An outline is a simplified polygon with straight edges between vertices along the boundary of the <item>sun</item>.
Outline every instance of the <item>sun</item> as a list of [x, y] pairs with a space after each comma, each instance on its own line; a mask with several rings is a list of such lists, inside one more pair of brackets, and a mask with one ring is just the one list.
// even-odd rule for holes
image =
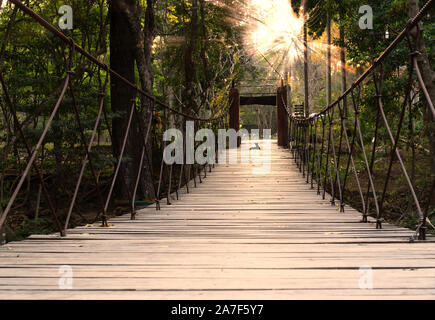
[[303, 16], [295, 13], [289, 0], [276, 0], [272, 1], [256, 0], [248, 0], [247, 6], [249, 22], [248, 20], [245, 36], [245, 44], [251, 54], [260, 54], [264, 55], [279, 54], [284, 59], [291, 63], [300, 57], [303, 51], [303, 27], [304, 25]]

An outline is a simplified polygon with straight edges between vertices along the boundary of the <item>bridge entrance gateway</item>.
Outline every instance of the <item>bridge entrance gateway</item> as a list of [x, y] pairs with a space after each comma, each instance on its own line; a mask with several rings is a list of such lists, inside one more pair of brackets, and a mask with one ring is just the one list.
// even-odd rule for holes
[[[338, 99], [315, 114], [307, 115], [303, 105], [291, 105], [284, 82], [278, 84], [276, 96], [242, 97], [235, 84], [228, 93], [228, 101], [205, 116], [193, 116], [171, 107], [136, 86], [94, 57], [18, 0], [9, 1], [69, 47], [70, 60], [65, 59], [65, 78], [60, 92], [35, 146], [26, 137], [6, 77], [0, 68], [1, 91], [27, 153], [26, 163], [12, 195], [0, 216], [0, 229], [4, 227], [29, 174], [34, 171], [59, 233], [47, 235], [33, 235], [23, 241], [0, 244], [0, 299], [332, 299], [433, 299], [435, 295], [435, 238], [427, 232], [430, 200], [426, 207], [399, 149], [399, 143], [415, 76], [423, 92], [428, 92], [422, 80], [413, 44], [409, 41], [408, 82], [402, 93], [405, 102], [400, 107], [400, 121], [396, 124], [390, 123], [383, 104], [384, 64], [400, 42], [409, 40], [409, 34], [429, 11], [434, 1], [430, 0], [384, 52]], [[81, 132], [79, 143], [84, 157], [73, 195], [68, 195], [68, 210], [65, 219], [61, 218], [48, 190], [38, 155], [60, 107], [69, 91], [74, 109], [74, 120]], [[110, 75], [137, 92], [130, 105], [119, 155], [107, 188], [102, 188], [92, 152], [99, 128], [104, 124], [109, 128], [105, 104], [107, 79]], [[219, 130], [241, 130], [240, 109], [244, 105], [269, 105], [277, 108], [278, 140], [237, 138], [236, 148], [226, 150], [227, 158], [218, 156], [218, 140], [200, 150], [206, 161], [199, 163], [192, 158], [200, 144], [187, 129], [189, 124], [219, 137]], [[80, 55], [104, 74], [98, 101], [99, 108], [92, 133], [86, 136], [73, 88], [74, 67], [72, 63], [74, 55]], [[392, 179], [392, 170], [395, 163], [400, 169], [400, 177], [406, 185], [418, 218], [415, 231], [385, 222], [386, 194]], [[153, 126], [158, 122], [156, 108], [161, 109], [170, 121], [165, 129], [176, 129], [183, 138], [178, 148], [167, 153], [175, 161], [165, 161], [165, 150], [159, 160], [158, 175], [144, 171], [152, 166], [149, 150]], [[94, 186], [99, 208], [95, 219], [85, 226], [70, 228], [71, 217], [79, 213], [77, 199], [87, 168]], [[377, 118], [374, 136], [366, 137], [362, 128], [361, 90], [369, 83], [374, 84], [373, 100], [376, 104]], [[122, 168], [129, 135], [134, 130], [140, 131], [140, 160], [134, 177], [126, 176]], [[385, 176], [380, 185], [374, 167], [380, 128], [385, 129], [390, 146]], [[128, 186], [128, 213], [111, 218], [115, 188], [119, 182]], [[155, 199], [144, 207], [139, 204], [138, 195], [143, 175], [152, 176]], [[138, 112], [138, 100], [153, 106], [148, 119]], [[165, 139], [162, 128], [162, 151], [175, 140]], [[348, 194], [357, 194], [359, 204], [352, 206]], [[231, 158], [235, 154], [239, 162], [218, 160]], [[433, 102], [424, 94], [434, 115]], [[426, 194], [434, 194], [435, 182]], [[357, 158], [363, 166], [357, 166]]]

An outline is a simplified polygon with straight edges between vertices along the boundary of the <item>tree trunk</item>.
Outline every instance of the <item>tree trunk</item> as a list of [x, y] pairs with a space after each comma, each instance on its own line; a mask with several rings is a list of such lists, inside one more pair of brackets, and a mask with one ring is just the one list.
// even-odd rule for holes
[[[135, 0], [112, 0], [109, 5], [111, 26], [110, 31], [110, 67], [131, 82], [135, 83], [135, 60], [138, 69], [142, 88], [150, 93], [152, 88], [151, 57], [149, 46], [150, 39], [146, 38], [140, 26], [139, 11]], [[123, 161], [121, 168], [121, 175], [118, 180], [117, 189], [121, 198], [127, 200], [130, 196], [135, 185], [140, 161], [145, 131], [149, 118], [152, 114], [152, 102], [148, 99], [141, 96], [141, 121], [133, 121], [124, 156], [127, 161]], [[114, 77], [111, 77], [111, 100], [112, 112], [122, 112], [124, 117], [113, 120], [113, 145], [115, 157], [119, 157], [128, 121], [128, 117], [133, 100], [136, 96], [136, 90], [126, 85]], [[141, 195], [149, 200], [155, 197], [151, 173], [152, 169], [145, 160], [140, 187]], [[149, 15], [148, 10], [154, 11], [152, 5], [147, 7], [146, 19]], [[149, 143], [149, 157], [151, 160], [151, 148]], [[151, 22], [147, 21], [145, 30]], [[120, 181], [124, 176], [126, 183]]]
[[[154, 6], [157, 0], [147, 0], [147, 6], [145, 14], [145, 27], [143, 32], [144, 38], [144, 43], [143, 47], [144, 54], [144, 58], [142, 61], [140, 53], [136, 58], [141, 80], [142, 89], [152, 95], [153, 91], [154, 77], [152, 71], [152, 48], [156, 33], [156, 20]], [[146, 161], [143, 169], [144, 175], [144, 179], [142, 179], [141, 188], [142, 196], [146, 199], [151, 199], [156, 197], [153, 182], [152, 171], [153, 173], [152, 162], [152, 140], [149, 136], [147, 144], [149, 164]], [[146, 134], [147, 127], [151, 118], [153, 117], [153, 112], [154, 106], [152, 100], [142, 98], [141, 102], [142, 106], [141, 113], [144, 126], [143, 126], [142, 131]]]
[[269, 129], [267, 115], [265, 111], [263, 109], [262, 114], [263, 125], [262, 125], [264, 129]]
[[189, 112], [192, 109], [195, 113], [198, 112], [198, 107], [196, 103], [194, 88], [195, 72], [195, 66], [194, 55], [196, 48], [198, 33], [198, 0], [192, 0], [191, 15], [190, 32], [190, 36], [185, 53], [185, 86], [186, 90], [185, 93], [187, 108], [191, 109], [185, 111]]
[[208, 46], [208, 41], [206, 23], [205, 18], [206, 20], [205, 0], [200, 0], [201, 27], [202, 32], [201, 51], [201, 57], [203, 64], [204, 79], [203, 94], [203, 104], [208, 100], [209, 96], [210, 85], [209, 68], [208, 66], [209, 64], [207, 52]]
[[[346, 60], [345, 41], [344, 26], [340, 26], [340, 30], [339, 33], [341, 46], [340, 51], [341, 73], [341, 81], [342, 93], [344, 93], [347, 89], [347, 75], [346, 64]], [[346, 118], [348, 110], [347, 105], [347, 99], [348, 98], [344, 97], [343, 102], [343, 113]], [[339, 20], [344, 21], [344, 9], [341, 9], [340, 16], [341, 16]]]
[[256, 111], [257, 119], [257, 125], [260, 132], [260, 139], [263, 133], [263, 129], [264, 129], [262, 125], [261, 116], [261, 111], [260, 107], [257, 107], [257, 113]]
[[304, 78], [305, 100], [305, 110], [306, 116], [310, 116], [309, 94], [309, 81], [308, 77], [309, 73], [309, 62], [308, 41], [308, 32], [307, 17], [306, 0], [304, 0], [303, 3], [303, 10], [304, 28], [303, 32], [304, 34]]
[[[416, 50], [421, 53], [417, 58], [417, 62], [424, 82], [432, 102], [435, 102], [435, 74], [431, 68], [431, 67], [423, 36], [422, 25], [420, 22], [419, 28], [412, 29], [411, 35], [415, 41]], [[422, 100], [424, 107], [424, 121], [429, 136], [431, 160], [431, 168], [432, 176], [435, 175], [435, 120], [427, 102], [427, 101], [422, 93]], [[419, 12], [419, 0], [409, 0], [409, 8], [410, 18], [414, 18]]]
[[326, 89], [326, 96], [327, 106], [330, 106], [332, 102], [332, 84], [331, 73], [332, 75], [331, 68], [331, 48], [332, 44], [331, 29], [331, 14], [329, 10], [327, 13], [327, 28], [326, 26], [327, 32], [327, 67], [326, 82], [327, 80]]

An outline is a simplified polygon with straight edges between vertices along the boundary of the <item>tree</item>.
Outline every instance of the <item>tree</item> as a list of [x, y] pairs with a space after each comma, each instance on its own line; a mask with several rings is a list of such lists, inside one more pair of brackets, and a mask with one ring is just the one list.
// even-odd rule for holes
[[195, 80], [196, 66], [194, 56], [195, 52], [197, 48], [198, 34], [198, 0], [193, 0], [192, 2], [190, 18], [190, 27], [188, 40], [186, 49], [185, 54], [185, 87], [186, 89], [185, 94], [187, 107], [192, 110], [196, 113], [198, 112], [198, 106], [196, 102], [195, 96], [194, 85]]
[[[351, 5], [347, 5], [342, 1], [334, 1], [328, 0], [324, 1], [316, 0], [303, 0], [304, 12], [305, 14], [309, 15], [308, 19], [306, 23], [309, 29], [309, 33], [315, 38], [320, 38], [326, 30], [327, 36], [327, 66], [326, 64], [327, 72], [326, 80], [327, 79], [326, 99], [328, 105], [332, 102], [331, 99], [331, 47], [332, 43], [331, 30], [331, 25], [333, 20], [339, 27], [339, 38], [336, 42], [340, 47], [340, 58], [341, 80], [341, 91], [344, 92], [347, 88], [346, 52], [345, 43], [345, 27], [343, 22], [346, 17], [347, 8]], [[347, 103], [345, 98], [344, 103], [344, 109], [347, 113]], [[299, 4], [298, 1], [292, 4], [295, 6]]]
[[[435, 74], [431, 67], [428, 53], [423, 35], [422, 23], [420, 23], [417, 28], [415, 28], [410, 32], [415, 42], [416, 50], [420, 53], [417, 57], [417, 63], [421, 72], [422, 77], [432, 103], [435, 101]], [[426, 124], [430, 142], [431, 154], [431, 161], [432, 175], [435, 175], [435, 118], [431, 111], [428, 103], [422, 92], [421, 100], [424, 101], [424, 119]], [[417, 15], [420, 9], [418, 0], [409, 0], [409, 15], [412, 20]]]
[[[142, 89], [152, 95], [153, 77], [151, 70], [151, 50], [154, 38], [155, 31], [154, 0], [147, 0], [144, 18], [142, 16], [143, 9], [133, 0], [112, 0], [109, 4], [110, 19], [111, 23], [110, 28], [110, 64], [112, 69], [131, 82], [135, 84], [135, 65], [137, 68]], [[118, 182], [118, 188], [120, 195], [123, 199], [129, 199], [135, 183], [144, 139], [144, 131], [152, 114], [153, 104], [149, 99], [141, 95], [141, 121], [132, 123], [131, 132], [128, 139], [124, 156], [130, 161], [124, 161], [121, 167], [121, 175], [127, 183]], [[137, 91], [112, 75], [111, 82], [111, 104], [113, 112], [121, 112], [124, 117], [113, 119], [113, 146], [115, 155], [119, 158], [132, 103], [137, 97]], [[145, 198], [150, 200], [155, 198], [150, 163], [145, 160], [140, 186], [140, 190]], [[145, 18], [144, 26], [142, 29], [141, 22]], [[151, 150], [149, 146], [148, 151], [151, 159]]]
[[309, 98], [309, 81], [308, 77], [309, 71], [309, 62], [308, 39], [308, 35], [307, 14], [308, 16], [307, 0], [303, 0], [302, 7], [303, 5], [303, 15], [304, 25], [303, 29], [304, 45], [304, 77], [305, 107], [305, 112], [307, 117], [310, 113]]

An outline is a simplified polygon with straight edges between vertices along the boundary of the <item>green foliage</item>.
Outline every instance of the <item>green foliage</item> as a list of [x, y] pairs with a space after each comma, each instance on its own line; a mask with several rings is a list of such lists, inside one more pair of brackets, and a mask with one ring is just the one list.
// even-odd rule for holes
[[24, 240], [31, 235], [36, 234], [48, 234], [52, 233], [53, 227], [53, 222], [49, 219], [43, 218], [39, 218], [41, 219], [28, 220], [24, 222], [20, 225], [12, 230], [8, 228], [6, 234], [6, 238], [8, 242]]
[[[222, 96], [228, 91], [232, 81], [242, 76], [240, 56], [241, 34], [239, 28], [230, 23], [226, 19], [230, 14], [229, 10], [206, 1], [204, 4], [205, 16], [197, 9], [198, 21], [194, 46], [197, 49], [193, 52], [195, 64], [194, 82], [196, 86], [196, 92], [198, 97], [203, 94], [206, 87], [210, 90], [209, 99], [203, 99], [204, 103], [212, 103], [211, 107], [218, 102], [222, 103]], [[188, 3], [172, 0], [158, 6], [158, 23], [159, 35], [155, 45], [154, 58], [155, 92], [157, 96], [165, 92], [165, 87], [171, 86], [178, 98], [181, 98], [179, 92], [183, 91], [185, 74], [185, 57], [190, 41], [189, 37], [192, 31], [191, 18], [194, 8]], [[161, 98], [167, 102], [167, 95], [163, 94]], [[204, 59], [207, 59], [207, 70], [204, 65]], [[211, 106], [203, 106], [207, 108]]]

